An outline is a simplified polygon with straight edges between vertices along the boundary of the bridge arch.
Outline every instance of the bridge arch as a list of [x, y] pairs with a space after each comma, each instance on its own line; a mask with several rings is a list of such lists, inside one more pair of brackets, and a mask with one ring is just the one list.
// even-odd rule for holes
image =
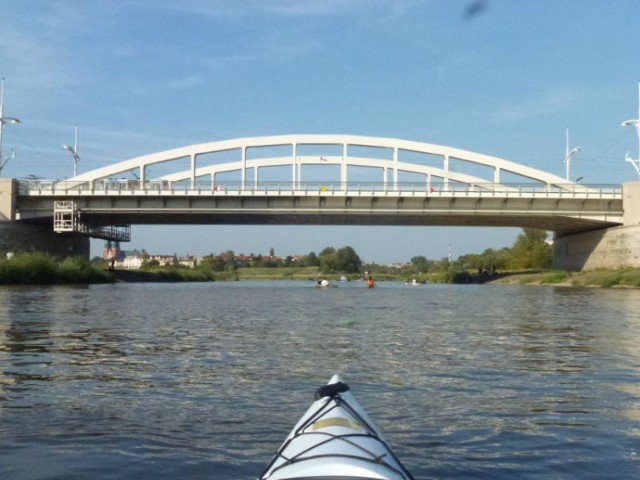
[[[380, 173], [378, 182], [384, 186], [391, 184], [397, 185], [402, 174], [418, 175], [428, 187], [431, 183], [459, 183], [487, 190], [508, 188], [508, 183], [503, 181], [505, 174], [560, 190], [587, 189], [560, 177], [549, 173], [500, 158], [447, 146], [390, 138], [349, 135], [298, 134], [241, 138], [186, 146], [133, 158], [75, 176], [69, 181], [84, 182], [112, 178], [134, 172], [141, 182], [152, 181], [180, 182], [187, 181], [195, 184], [198, 179], [208, 178], [213, 184], [219, 178], [231, 172], [239, 172], [240, 182], [244, 188], [259, 183], [262, 171], [275, 167], [287, 172], [286, 178], [277, 179], [297, 185], [304, 181], [303, 170], [309, 166], [332, 166], [340, 178], [328, 178], [323, 180], [345, 185], [350, 182], [349, 170], [363, 168]], [[191, 162], [189, 168], [152, 178], [148, 174], [149, 166], [187, 159]], [[224, 152], [237, 152], [239, 158], [207, 166], [203, 160], [209, 155]], [[451, 167], [454, 162], [459, 162], [483, 169], [483, 175], [476, 173], [463, 173]], [[285, 154], [252, 158], [249, 153], [255, 149], [284, 151]], [[333, 148], [333, 154], [304, 154], [309, 146], [319, 148]], [[405, 158], [414, 155], [430, 159], [429, 164], [416, 163]], [[367, 153], [387, 152], [383, 159]]]

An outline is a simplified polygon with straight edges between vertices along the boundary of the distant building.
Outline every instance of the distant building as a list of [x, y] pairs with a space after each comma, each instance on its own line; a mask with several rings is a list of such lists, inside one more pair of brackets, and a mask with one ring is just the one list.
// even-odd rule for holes
[[122, 268], [130, 270], [136, 270], [140, 269], [143, 263], [143, 256], [139, 254], [127, 256], [121, 261], [115, 262], [115, 268]]
[[148, 261], [157, 261], [159, 266], [175, 265], [178, 261], [175, 255], [148, 255]]
[[140, 268], [143, 262], [144, 258], [144, 253], [137, 250], [133, 250], [125, 251], [120, 250], [117, 259], [115, 258], [110, 259], [114, 268], [133, 270], [136, 270]]
[[[175, 265], [179, 265], [194, 269], [205, 258], [189, 255], [178, 257], [175, 255], [167, 255], [147, 254], [144, 250], [140, 251], [136, 250], [125, 251], [120, 249], [119, 242], [110, 241], [105, 243], [103, 254], [103, 258], [110, 261], [115, 269], [116, 268], [135, 270], [140, 269], [145, 262], [157, 262], [157, 266], [161, 267]], [[285, 263], [287, 259], [294, 263], [299, 261], [306, 256], [291, 256], [286, 259], [275, 255], [261, 256], [240, 254], [233, 257], [233, 261], [237, 267], [244, 267], [253, 265], [256, 261], [263, 260], [261, 261], [277, 264]], [[218, 261], [226, 262], [231, 259], [224, 254], [213, 257]]]
[[103, 254], [102, 258], [109, 261], [120, 261], [124, 260], [125, 256], [125, 252], [121, 250], [120, 246], [120, 242], [108, 240], [104, 245]]
[[193, 268], [197, 265], [197, 261], [196, 257], [188, 255], [189, 256], [180, 257], [178, 260], [178, 264], [182, 266], [185, 266], [189, 268]]

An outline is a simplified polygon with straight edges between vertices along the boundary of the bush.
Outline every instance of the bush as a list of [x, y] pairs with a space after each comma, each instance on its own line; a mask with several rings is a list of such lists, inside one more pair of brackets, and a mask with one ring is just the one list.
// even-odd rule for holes
[[53, 256], [41, 252], [17, 253], [11, 259], [0, 261], [0, 284], [26, 284], [39, 285], [85, 283], [105, 283], [113, 280], [111, 276], [105, 272], [94, 268], [88, 260], [78, 257], [69, 257], [61, 261], [56, 260]]
[[623, 279], [624, 284], [629, 286], [640, 287], [640, 269], [631, 269], [624, 272]]
[[559, 283], [567, 279], [569, 275], [566, 271], [553, 271], [542, 276], [541, 283], [544, 284], [550, 284]]
[[601, 286], [605, 288], [609, 288], [613, 286], [618, 285], [621, 283], [622, 276], [622, 272], [615, 272], [615, 273], [611, 275], [607, 275], [601, 282]]
[[6, 260], [0, 263], [0, 283], [7, 284], [50, 284], [55, 283], [56, 277], [56, 263], [53, 257], [47, 254], [38, 252], [32, 253], [19, 253], [13, 256], [10, 260]]

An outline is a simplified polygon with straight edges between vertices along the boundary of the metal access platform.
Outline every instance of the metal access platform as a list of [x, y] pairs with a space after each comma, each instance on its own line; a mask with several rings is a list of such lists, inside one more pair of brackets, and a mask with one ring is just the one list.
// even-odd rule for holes
[[68, 200], [63, 200], [59, 201], [54, 201], [54, 223], [53, 228], [56, 233], [77, 233], [100, 239], [124, 242], [129, 242], [131, 239], [130, 225], [97, 225], [84, 223], [81, 218], [82, 213], [74, 201]]

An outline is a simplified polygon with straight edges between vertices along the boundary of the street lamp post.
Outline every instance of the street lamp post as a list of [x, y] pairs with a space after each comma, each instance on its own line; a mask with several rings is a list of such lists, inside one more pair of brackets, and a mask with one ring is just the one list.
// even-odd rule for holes
[[77, 176], [77, 165], [80, 160], [80, 158], [77, 152], [77, 124], [75, 127], [75, 136], [74, 147], [72, 147], [66, 144], [63, 145], [63, 148], [69, 151], [71, 154], [73, 158], [74, 164], [74, 174], [73, 172], [74, 177]]
[[638, 84], [638, 118], [625, 121], [620, 126], [634, 126], [637, 132], [638, 136], [638, 141], [639, 145], [638, 152], [638, 159], [634, 160], [634, 159], [630, 157], [630, 152], [627, 152], [625, 159], [627, 162], [631, 163], [639, 175], [640, 177], [640, 81]]
[[4, 96], [4, 78], [2, 78], [0, 85], [0, 176], [2, 171], [2, 170], [9, 160], [15, 157], [15, 150], [10, 157], [4, 157], [2, 151], [2, 140], [3, 132], [5, 124], [16, 124], [21, 123], [19, 119], [14, 117], [5, 117], [3, 112]]
[[564, 162], [566, 165], [566, 180], [570, 182], [570, 166], [571, 158], [577, 153], [581, 151], [581, 147], [576, 147], [570, 150], [569, 143], [569, 130], [570, 129], [566, 128], [566, 152]]

